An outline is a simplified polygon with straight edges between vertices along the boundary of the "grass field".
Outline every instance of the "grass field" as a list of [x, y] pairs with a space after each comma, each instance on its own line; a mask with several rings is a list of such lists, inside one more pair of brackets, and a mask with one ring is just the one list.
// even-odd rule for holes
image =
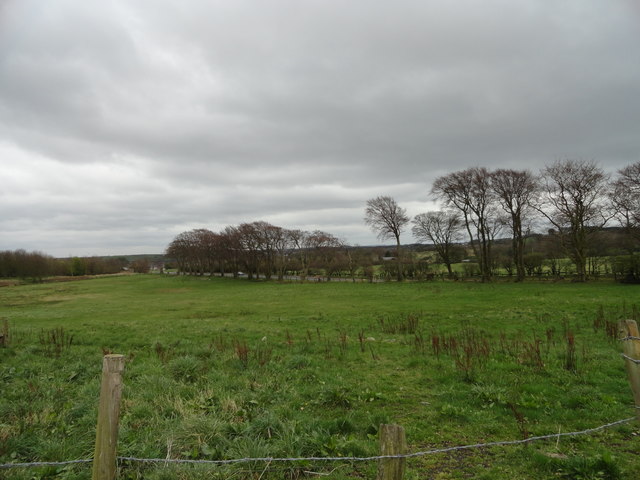
[[[284, 284], [225, 279], [147, 275], [134, 275], [61, 283], [0, 287], [0, 316], [9, 320], [10, 343], [0, 350], [0, 463], [92, 458], [102, 355], [106, 352], [127, 354], [118, 455], [151, 458], [216, 459], [256, 457], [365, 456], [377, 454], [377, 430], [380, 422], [404, 425], [411, 452], [593, 428], [635, 414], [615, 329], [617, 320], [639, 316], [640, 288], [603, 282], [583, 284], [558, 283], [496, 284], [462, 283], [344, 283]], [[524, 445], [463, 450], [420, 457], [408, 461], [407, 479], [636, 479], [640, 470], [638, 424], [632, 422], [596, 433]], [[306, 461], [279, 464], [258, 462], [221, 467], [122, 464], [119, 478], [263, 478], [375, 478], [376, 463]], [[0, 477], [15, 479], [90, 479], [90, 466], [77, 466], [0, 469]]]

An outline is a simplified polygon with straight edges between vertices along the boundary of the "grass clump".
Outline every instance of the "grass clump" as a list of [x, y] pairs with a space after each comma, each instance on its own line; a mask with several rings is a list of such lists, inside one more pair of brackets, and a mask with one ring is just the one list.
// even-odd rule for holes
[[535, 458], [535, 462], [541, 470], [552, 474], [557, 478], [571, 480], [619, 480], [623, 478], [621, 469], [619, 465], [618, 460], [609, 453], [607, 452], [601, 454], [592, 456], [566, 455], [560, 454], [549, 455], [537, 454]]
[[189, 355], [175, 358], [171, 360], [167, 363], [167, 367], [174, 380], [190, 383], [196, 382], [202, 376], [202, 369], [197, 358]]
[[74, 339], [73, 335], [68, 333], [63, 327], [57, 327], [55, 328], [41, 331], [39, 337], [39, 342], [45, 355], [51, 357], [59, 357], [63, 352], [71, 347]]

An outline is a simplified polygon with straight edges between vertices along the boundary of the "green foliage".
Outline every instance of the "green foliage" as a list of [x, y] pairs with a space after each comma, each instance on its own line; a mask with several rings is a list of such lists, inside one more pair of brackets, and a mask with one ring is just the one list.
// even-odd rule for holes
[[86, 264], [85, 259], [77, 257], [72, 257], [70, 265], [70, 274], [73, 276], [81, 276], [86, 274]]

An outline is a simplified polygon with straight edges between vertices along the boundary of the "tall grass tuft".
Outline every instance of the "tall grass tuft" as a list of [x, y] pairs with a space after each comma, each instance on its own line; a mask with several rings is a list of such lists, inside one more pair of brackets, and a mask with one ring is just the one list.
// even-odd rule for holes
[[396, 318], [381, 316], [378, 317], [378, 323], [383, 333], [392, 334], [415, 334], [419, 325], [419, 315], [415, 313], [407, 313], [409, 314], [400, 315]]
[[255, 349], [253, 353], [254, 353], [254, 357], [259, 366], [264, 366], [270, 362], [272, 358], [273, 348], [268, 345], [264, 343], [259, 343]]
[[358, 333], [358, 339], [360, 347], [360, 350], [363, 354], [365, 351], [365, 343], [366, 339], [364, 330], [359, 330]]
[[544, 370], [545, 366], [543, 359], [542, 360], [541, 348], [540, 348], [542, 341], [539, 339], [534, 338], [533, 342], [523, 342], [524, 350], [522, 356], [522, 363], [528, 365], [532, 366], [538, 370]]
[[566, 336], [566, 350], [564, 368], [569, 371], [575, 373], [577, 370], [577, 359], [576, 352], [575, 337], [571, 331], [567, 331]]
[[154, 346], [154, 350], [156, 355], [162, 364], [166, 364], [170, 360], [173, 358], [175, 352], [173, 346], [169, 346], [167, 347], [163, 346], [160, 342], [156, 342]]
[[68, 334], [63, 327], [59, 327], [49, 330], [42, 330], [39, 336], [39, 342], [43, 349], [46, 356], [52, 356], [59, 357], [63, 351], [69, 349], [73, 342], [73, 335]]
[[249, 354], [250, 350], [245, 340], [241, 341], [237, 339], [233, 343], [234, 347], [234, 351], [237, 359], [239, 360], [242, 367], [246, 369], [249, 363]]
[[339, 329], [338, 340], [338, 344], [340, 353], [343, 357], [346, 354], [348, 346], [348, 336], [346, 331], [341, 329], [340, 331]]

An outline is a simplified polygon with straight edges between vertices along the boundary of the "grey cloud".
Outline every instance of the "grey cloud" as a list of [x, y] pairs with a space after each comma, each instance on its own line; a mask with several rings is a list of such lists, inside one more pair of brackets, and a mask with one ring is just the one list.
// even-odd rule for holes
[[[159, 251], [181, 227], [216, 226], [263, 218], [287, 226], [328, 230], [357, 243], [376, 243], [360, 219], [366, 198], [389, 193], [415, 210], [430, 207], [429, 184], [440, 174], [474, 165], [536, 168], [562, 157], [594, 158], [610, 171], [638, 160], [640, 119], [640, 11], [633, 2], [551, 1], [426, 2], [414, 0], [395, 2], [203, 1], [181, 2], [166, 0], [127, 2], [9, 0], [0, 9], [0, 147], [0, 163], [10, 179], [0, 190], [5, 209], [0, 213], [1, 249], [32, 245], [52, 252], [76, 247], [84, 249], [152, 245]], [[119, 242], [94, 232], [119, 231]]]

